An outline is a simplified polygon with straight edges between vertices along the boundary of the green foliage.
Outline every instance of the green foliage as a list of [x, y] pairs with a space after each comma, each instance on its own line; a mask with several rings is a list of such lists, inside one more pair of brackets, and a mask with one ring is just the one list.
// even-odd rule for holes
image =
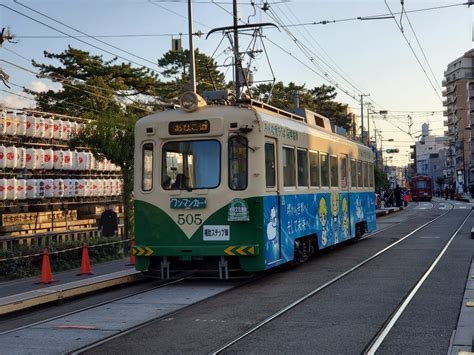
[[385, 188], [385, 189], [389, 188], [389, 183], [388, 179], [387, 174], [382, 171], [377, 165], [374, 165], [375, 185], [376, 189], [381, 188]]
[[[182, 51], [169, 51], [162, 56], [158, 61], [158, 65], [164, 70], [162, 72], [165, 78], [171, 79], [162, 85], [160, 92], [163, 99], [169, 102], [177, 102], [182, 92], [189, 90], [189, 49]], [[225, 86], [225, 79], [224, 74], [217, 69], [215, 60], [196, 49], [195, 54], [196, 76], [197, 92], [200, 93], [207, 90], [214, 90], [213, 82], [217, 89], [223, 89]]]
[[[10, 250], [0, 250], [0, 259], [29, 255], [40, 254], [39, 256], [11, 260], [0, 262], [0, 279], [10, 279], [26, 277], [37, 275], [40, 273], [42, 261], [42, 255], [45, 246], [32, 246], [20, 245]], [[80, 267], [82, 255], [82, 250], [81, 248], [56, 254], [54, 252], [61, 251], [82, 246], [82, 241], [79, 240], [47, 244], [52, 271], [57, 272]], [[123, 257], [123, 248], [122, 243], [95, 247], [91, 247], [95, 245], [108, 243], [118, 241], [119, 237], [99, 237], [86, 239], [89, 247], [89, 255], [92, 265], [102, 262], [117, 259]]]
[[73, 138], [69, 143], [71, 147], [80, 146], [87, 146], [91, 148], [96, 158], [101, 159], [106, 158], [112, 161], [116, 165], [120, 166], [124, 185], [123, 184], [122, 200], [124, 207], [124, 222], [125, 238], [129, 238], [133, 233], [133, 205], [132, 201], [133, 183], [134, 145], [134, 130], [135, 124], [138, 119], [137, 113], [131, 112], [124, 112], [117, 110], [107, 110], [83, 131], [80, 136]]
[[261, 101], [267, 102], [270, 95], [272, 95], [270, 99], [269, 104], [278, 108], [287, 109], [294, 107], [294, 96], [297, 91], [299, 98], [299, 106], [318, 113], [329, 118], [335, 125], [348, 129], [351, 124], [351, 119], [347, 112], [347, 105], [334, 101], [337, 95], [335, 87], [324, 85], [309, 90], [303, 85], [297, 85], [291, 81], [286, 87], [282, 81], [275, 83], [272, 91], [272, 84], [260, 84], [252, 89], [252, 96]]
[[130, 104], [130, 98], [135, 98], [134, 106], [143, 107], [142, 115], [146, 110], [146, 106], [156, 104], [157, 98], [159, 99], [159, 90], [162, 85], [155, 74], [148, 69], [132, 67], [130, 63], [116, 63], [116, 58], [106, 62], [101, 56], [92, 55], [88, 52], [70, 47], [64, 52], [57, 54], [44, 51], [45, 57], [53, 60], [55, 64], [41, 64], [33, 60], [31, 64], [38, 69], [42, 77], [54, 78], [63, 85], [60, 91], [49, 90], [39, 93], [26, 89], [25, 91], [35, 96], [38, 109], [49, 112], [58, 112], [75, 116], [94, 115], [105, 110], [122, 109]]

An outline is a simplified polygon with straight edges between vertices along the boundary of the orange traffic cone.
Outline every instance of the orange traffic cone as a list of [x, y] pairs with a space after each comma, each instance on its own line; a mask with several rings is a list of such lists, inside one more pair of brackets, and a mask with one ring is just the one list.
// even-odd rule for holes
[[130, 260], [127, 266], [131, 266], [135, 265], [135, 257], [132, 253], [133, 248], [135, 245], [135, 241], [133, 238], [130, 242]]
[[55, 282], [55, 280], [53, 280], [50, 263], [49, 257], [48, 250], [46, 247], [44, 250], [42, 261], [41, 273], [39, 282], [36, 283], [39, 284], [49, 284], [53, 282]]
[[89, 255], [88, 250], [86, 243], [83, 243], [82, 251], [82, 255], [81, 270], [78, 276], [87, 275], [92, 275], [94, 274], [91, 270]]

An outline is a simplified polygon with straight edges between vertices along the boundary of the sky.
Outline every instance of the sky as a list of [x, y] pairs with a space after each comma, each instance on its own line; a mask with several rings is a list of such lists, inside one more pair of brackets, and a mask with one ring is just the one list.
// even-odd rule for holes
[[[399, 148], [401, 153], [392, 155], [389, 163], [402, 166], [408, 163], [408, 149], [420, 133], [421, 124], [429, 123], [433, 135], [444, 135], [442, 110], [441, 83], [448, 63], [459, 57], [472, 48], [472, 6], [455, 6], [428, 11], [409, 12], [413, 10], [464, 3], [456, 0], [444, 1], [404, 0], [404, 15], [396, 14], [394, 18], [371, 20], [341, 20], [400, 12], [403, 8], [399, 0], [378, 0], [361, 1], [285, 0], [269, 0], [270, 10], [265, 12], [261, 10], [263, 0], [256, 0], [255, 15], [249, 0], [239, 0], [239, 17], [244, 22], [281, 22], [286, 25], [338, 20], [327, 24], [286, 27], [290, 34], [283, 29], [265, 28], [263, 40], [276, 81], [303, 83], [308, 89], [325, 84], [338, 85], [338, 101], [348, 104], [354, 112], [360, 113], [360, 93], [371, 94], [363, 100], [372, 103], [375, 111], [388, 110], [388, 115], [373, 115], [370, 124], [372, 137], [375, 126], [382, 137], [384, 148]], [[107, 43], [140, 57], [136, 57], [86, 37], [80, 37], [99, 49], [72, 38], [31, 38], [31, 36], [62, 36], [48, 25], [76, 37], [80, 34], [24, 7], [12, 0], [0, 0], [0, 3], [32, 18], [27, 18], [5, 7], [0, 7], [1, 27], [9, 27], [18, 43], [4, 43], [0, 50], [0, 59], [34, 71], [30, 61], [49, 62], [43, 55], [43, 50], [60, 53], [70, 45], [110, 59], [114, 54], [122, 56], [119, 61], [131, 61], [158, 70], [155, 61], [171, 48], [171, 39], [188, 32], [187, 1], [136, 0], [19, 0], [20, 3], [92, 36], [105, 35], [144, 35], [148, 36], [99, 38]], [[206, 33], [212, 28], [230, 26], [232, 21], [230, 0], [195, 0], [193, 5], [194, 15], [194, 31]], [[59, 89], [58, 85], [0, 61], [0, 66], [9, 74], [11, 83], [40, 91], [50, 88]], [[224, 40], [218, 49], [222, 35], [216, 32], [206, 40], [205, 36], [195, 37], [195, 46], [210, 56], [216, 49], [215, 59], [221, 64], [230, 58], [229, 43]], [[33, 101], [12, 94], [26, 95], [16, 85], [9, 89], [2, 86], [0, 93], [0, 103], [17, 108], [34, 105]], [[267, 80], [273, 77], [265, 56], [262, 52], [251, 64], [255, 80]], [[241, 36], [241, 48], [245, 48], [249, 41], [249, 36]], [[183, 48], [187, 48], [187, 35], [182, 35]], [[256, 48], [264, 49], [259, 41]], [[230, 70], [226, 79], [232, 79]], [[419, 59], [412, 53], [408, 42]]]

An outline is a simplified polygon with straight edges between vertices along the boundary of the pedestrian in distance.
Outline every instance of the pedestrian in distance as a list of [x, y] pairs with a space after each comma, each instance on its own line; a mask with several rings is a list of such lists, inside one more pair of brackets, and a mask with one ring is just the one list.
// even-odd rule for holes
[[118, 220], [117, 213], [113, 210], [111, 205], [107, 205], [104, 211], [101, 215], [99, 223], [98, 230], [101, 231], [101, 235], [105, 237], [114, 237], [118, 229]]
[[401, 198], [402, 192], [400, 187], [399, 184], [397, 184], [395, 189], [394, 190], [394, 194], [396, 207], [401, 207]]

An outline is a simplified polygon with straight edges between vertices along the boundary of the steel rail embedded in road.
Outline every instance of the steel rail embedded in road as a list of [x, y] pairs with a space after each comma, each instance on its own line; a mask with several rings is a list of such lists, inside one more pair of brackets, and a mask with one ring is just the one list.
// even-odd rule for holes
[[471, 210], [457, 229], [452, 235], [434, 261], [412, 289], [411, 291], [384, 325], [377, 334], [367, 348], [367, 349], [363, 354], [374, 355], [381, 345], [397, 321], [403, 313], [414, 297], [423, 284], [434, 269], [451, 244], [454, 239], [467, 221], [473, 211]]
[[6, 331], [0, 332], [0, 335], [4, 335], [7, 334], [24, 329], [42, 324], [57, 319], [75, 314], [98, 307], [117, 301], [137, 295], [147, 292], [173, 284], [181, 282], [185, 280], [185, 278], [181, 278], [176, 280], [175, 280], [162, 284], [155, 286], [127, 295], [122, 296], [92, 305], [68, 312], [46, 319], [32, 323], [19, 327], [12, 329]]
[[[433, 223], [437, 220], [454, 210], [455, 209], [449, 209], [447, 211], [422, 225], [395, 242], [391, 244], [349, 269], [317, 288], [283, 308], [279, 311], [268, 317], [253, 327], [234, 339], [210, 353], [213, 355], [218, 354], [255, 332], [262, 327], [271, 322], [280, 316], [286, 313], [300, 304], [343, 278], [389, 250], [422, 229]], [[373, 236], [376, 233], [372, 233]]]

